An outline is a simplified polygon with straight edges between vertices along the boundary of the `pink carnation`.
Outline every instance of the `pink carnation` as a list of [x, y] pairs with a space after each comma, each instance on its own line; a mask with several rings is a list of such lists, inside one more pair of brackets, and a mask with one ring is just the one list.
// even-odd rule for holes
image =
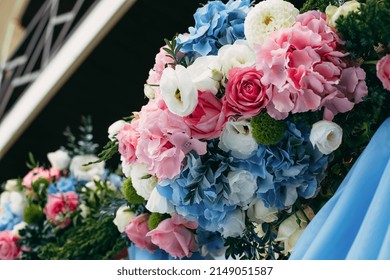
[[159, 84], [162, 74], [163, 71], [169, 64], [174, 62], [172, 58], [168, 56], [168, 53], [163, 49], [167, 47], [168, 46], [165, 46], [161, 47], [159, 52], [156, 56], [155, 59], [155, 63], [153, 67], [149, 72], [149, 76], [147, 80], [147, 84]]
[[48, 195], [48, 200], [44, 210], [47, 218], [50, 222], [63, 228], [67, 227], [70, 224], [71, 220], [68, 214], [76, 210], [79, 203], [78, 197], [76, 193], [71, 191], [65, 193], [51, 194]]
[[137, 146], [139, 135], [137, 128], [138, 124], [138, 119], [133, 119], [131, 123], [126, 123], [118, 133], [117, 135], [118, 143], [118, 150], [121, 155], [122, 159], [123, 160], [128, 164], [129, 164], [133, 163], [136, 159], [135, 152], [135, 150]]
[[[347, 54], [337, 50], [343, 43], [336, 33], [326, 24], [326, 18], [323, 13], [316, 11], [310, 11], [297, 16], [297, 21], [292, 27], [274, 32], [257, 50], [257, 68], [263, 71], [264, 75], [261, 81], [272, 88], [272, 98], [267, 107], [268, 113], [276, 119], [286, 118], [290, 112], [295, 113], [318, 110], [324, 105], [328, 113], [332, 111], [333, 115], [339, 112], [344, 112], [352, 107], [346, 103], [357, 103], [366, 93], [364, 89], [364, 81], [359, 78], [350, 81], [350, 88], [354, 88], [353, 93], [338, 86], [343, 72], [348, 67], [344, 58]], [[331, 109], [326, 107], [332, 103]]]
[[60, 175], [60, 170], [56, 169], [57, 168], [52, 167], [48, 170], [43, 168], [44, 167], [36, 167], [38, 168], [34, 168], [31, 170], [24, 176], [22, 184], [28, 188], [31, 188], [31, 186], [36, 180], [41, 179], [39, 178], [45, 179], [51, 182], [54, 179], [59, 179], [61, 174]]
[[146, 249], [150, 252], [153, 253], [158, 247], [154, 244], [151, 241], [151, 237], [147, 236], [147, 234], [150, 230], [148, 225], [148, 221], [149, 215], [147, 214], [142, 214], [133, 219], [125, 228], [125, 232], [130, 240], [138, 247], [142, 249]]
[[171, 256], [180, 258], [186, 257], [190, 257], [195, 250], [195, 236], [193, 230], [197, 228], [197, 223], [189, 221], [178, 215], [175, 215], [171, 218], [161, 221], [157, 228], [147, 233], [146, 235], [151, 237], [151, 241], [159, 247], [169, 253]]
[[249, 118], [258, 115], [263, 108], [267, 105], [269, 98], [269, 90], [262, 84], [261, 80], [263, 76], [262, 72], [251, 67], [247, 67], [243, 68], [239, 67], [235, 67], [230, 70], [228, 74], [228, 82], [226, 88], [226, 92], [223, 99], [224, 103], [223, 111], [227, 116], [240, 115]]
[[179, 174], [182, 166], [182, 162], [186, 154], [193, 150], [201, 155], [206, 153], [206, 143], [202, 142], [197, 139], [192, 138], [190, 129], [182, 118], [170, 112], [166, 107], [162, 100], [159, 99], [155, 100], [151, 100], [148, 104], [144, 106], [139, 114], [139, 123], [138, 127], [139, 137], [136, 149], [137, 162], [146, 164], [151, 174], [156, 176], [161, 180], [168, 178], [172, 178]]
[[198, 99], [198, 103], [194, 111], [188, 116], [184, 117], [184, 120], [191, 130], [192, 136], [198, 139], [204, 139], [208, 140], [219, 137], [226, 122], [226, 118], [224, 113], [222, 111], [222, 101], [215, 96], [212, 92], [206, 91], [204, 92], [199, 92]]
[[382, 83], [384, 88], [388, 90], [390, 90], [390, 55], [386, 55], [379, 60], [376, 65], [377, 76]]
[[17, 242], [19, 241], [19, 238], [10, 231], [0, 231], [0, 260], [13, 260], [19, 258], [21, 253], [21, 248], [17, 246]]

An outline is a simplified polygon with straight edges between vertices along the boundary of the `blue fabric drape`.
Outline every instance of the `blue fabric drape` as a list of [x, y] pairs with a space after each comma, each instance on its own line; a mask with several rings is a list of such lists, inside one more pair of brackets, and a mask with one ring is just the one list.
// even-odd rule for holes
[[363, 152], [353, 166], [334, 195], [317, 214], [305, 230], [296, 245], [290, 258], [294, 260], [305, 259], [320, 260], [329, 259], [337, 260], [342, 259], [361, 259], [365, 260], [376, 259], [390, 259], [390, 117], [379, 128]]

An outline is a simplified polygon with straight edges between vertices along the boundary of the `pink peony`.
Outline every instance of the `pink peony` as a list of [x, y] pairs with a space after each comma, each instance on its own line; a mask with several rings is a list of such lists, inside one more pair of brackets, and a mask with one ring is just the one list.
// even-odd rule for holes
[[66, 227], [70, 224], [71, 220], [67, 214], [75, 211], [79, 203], [78, 197], [76, 193], [72, 191], [68, 191], [70, 192], [53, 194], [48, 195], [48, 200], [44, 210], [47, 218], [50, 222], [62, 228]]
[[192, 136], [198, 139], [204, 139], [208, 140], [219, 137], [226, 122], [226, 118], [224, 113], [222, 111], [222, 102], [212, 93], [208, 91], [203, 92], [199, 92], [198, 98], [198, 102], [197, 106], [193, 112], [188, 116], [184, 117], [184, 120], [191, 130]]
[[150, 252], [153, 253], [158, 247], [154, 244], [151, 241], [151, 237], [147, 236], [147, 234], [150, 230], [148, 225], [148, 221], [149, 215], [147, 214], [142, 214], [133, 219], [125, 228], [125, 232], [130, 240], [138, 247], [142, 249], [146, 249]]
[[60, 170], [56, 169], [57, 168], [52, 167], [48, 170], [43, 168], [44, 167], [36, 167], [38, 168], [34, 168], [31, 170], [24, 176], [22, 184], [28, 188], [31, 188], [31, 186], [36, 180], [41, 178], [46, 180], [51, 181], [54, 179], [59, 179], [60, 175]]
[[269, 90], [262, 84], [261, 80], [263, 76], [262, 72], [251, 67], [239, 68], [241, 67], [235, 67], [230, 70], [228, 74], [228, 82], [226, 88], [226, 92], [223, 99], [224, 103], [223, 111], [227, 116], [238, 115], [248, 117], [252, 117], [258, 115], [263, 108], [267, 105], [269, 98]]
[[171, 256], [180, 258], [187, 257], [191, 257], [192, 253], [195, 249], [195, 239], [193, 230], [197, 228], [197, 223], [189, 221], [180, 216], [176, 214], [171, 218], [163, 220], [158, 226], [157, 228], [147, 233], [146, 235], [151, 237], [151, 241], [159, 247], [169, 253]]
[[384, 88], [388, 90], [390, 90], [390, 55], [386, 55], [379, 60], [376, 65], [377, 76], [382, 83]]
[[16, 259], [20, 257], [21, 249], [21, 248], [17, 246], [17, 242], [19, 241], [19, 238], [10, 231], [0, 231], [0, 260], [12, 260]]
[[118, 133], [117, 135], [118, 143], [118, 150], [121, 155], [122, 159], [123, 160], [128, 164], [129, 164], [133, 163], [136, 159], [135, 152], [135, 150], [137, 146], [139, 135], [137, 128], [138, 121], [137, 119], [133, 119], [131, 123], [126, 123]]
[[137, 162], [146, 164], [150, 173], [157, 176], [160, 181], [167, 178], [172, 178], [179, 174], [182, 166], [182, 162], [186, 154], [192, 150], [196, 151], [199, 155], [206, 153], [206, 143], [202, 142], [197, 139], [192, 138], [190, 129], [182, 118], [172, 113], [167, 109], [162, 100], [158, 99], [156, 100], [151, 100], [148, 104], [144, 106], [139, 114], [139, 123], [138, 127], [139, 137], [136, 149]]
[[330, 117], [339, 112], [344, 112], [351, 109], [350, 103], [358, 103], [366, 93], [364, 89], [365, 83], [360, 77], [364, 77], [363, 70], [351, 69], [351, 73], [356, 72], [354, 78], [350, 80], [347, 88], [337, 86], [342, 78], [343, 71], [347, 71], [347, 64], [344, 58], [347, 54], [337, 50], [343, 43], [336, 33], [326, 24], [326, 18], [323, 13], [316, 11], [310, 11], [297, 16], [297, 21], [292, 27], [279, 30], [271, 34], [257, 50], [257, 68], [265, 73], [261, 81], [272, 88], [272, 97], [267, 107], [268, 114], [277, 119], [285, 119], [290, 112], [295, 113], [318, 110], [324, 105]]

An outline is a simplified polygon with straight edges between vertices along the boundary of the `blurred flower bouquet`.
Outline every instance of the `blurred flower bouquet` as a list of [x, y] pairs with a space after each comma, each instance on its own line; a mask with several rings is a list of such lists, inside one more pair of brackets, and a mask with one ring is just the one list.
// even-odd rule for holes
[[144, 89], [149, 102], [128, 119], [115, 122], [108, 130], [110, 140], [100, 155], [100, 159], [109, 159], [119, 150], [123, 171], [126, 176], [122, 191], [128, 202], [118, 210], [117, 217], [121, 222], [120, 231], [125, 232], [133, 245], [151, 252], [161, 249], [178, 258], [190, 257], [195, 252], [199, 252], [205, 257], [219, 257], [249, 259], [283, 259], [288, 257], [297, 239], [318, 210], [333, 193], [380, 123], [388, 116], [389, 108], [389, 51], [390, 1], [348, 2], [342, 5], [336, 1], [307, 1], [300, 11], [288, 2], [280, 0], [266, 0], [256, 4], [247, 0], [227, 1], [211, 1], [197, 10], [194, 16], [195, 25], [172, 40], [167, 40], [157, 55]]
[[95, 153], [97, 145], [93, 143], [92, 128], [90, 118], [83, 118], [83, 123], [80, 128], [81, 134], [79, 141], [69, 129], [65, 132], [69, 142], [68, 149], [62, 148], [47, 155], [50, 165], [39, 165], [30, 154], [29, 172], [22, 179], [8, 180], [0, 197], [0, 259], [93, 259], [110, 258], [126, 245], [112, 222], [114, 217], [100, 215], [103, 208], [120, 196], [119, 188], [122, 183], [122, 178], [106, 169], [104, 162], [85, 166], [89, 162], [99, 160]]

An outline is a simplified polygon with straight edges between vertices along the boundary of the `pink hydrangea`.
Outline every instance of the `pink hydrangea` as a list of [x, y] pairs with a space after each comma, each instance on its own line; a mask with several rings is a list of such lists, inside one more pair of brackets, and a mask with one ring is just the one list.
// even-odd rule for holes
[[68, 214], [75, 211], [79, 203], [78, 197], [76, 193], [72, 191], [67, 192], [55, 194], [49, 194], [47, 203], [45, 207], [44, 211], [48, 220], [52, 223], [62, 228], [66, 227], [70, 224], [71, 220]]
[[51, 182], [53, 179], [55, 180], [59, 179], [61, 174], [60, 170], [56, 169], [57, 168], [52, 167], [49, 169], [45, 169], [42, 167], [36, 167], [31, 170], [24, 176], [22, 184], [28, 188], [31, 188], [31, 186], [36, 180], [41, 179], [39, 178], [45, 179]]
[[159, 247], [167, 252], [172, 256], [176, 258], [191, 257], [193, 252], [195, 251], [195, 236], [193, 230], [199, 226], [196, 222], [192, 222], [185, 219], [181, 216], [176, 214], [171, 217], [173, 218], [166, 219], [161, 222], [160, 223], [157, 228], [151, 231], [146, 234], [147, 236], [151, 237], [151, 241]]
[[125, 232], [130, 240], [138, 247], [142, 249], [146, 249], [150, 252], [153, 253], [158, 247], [154, 244], [151, 241], [151, 237], [147, 236], [147, 234], [150, 230], [148, 225], [148, 221], [149, 215], [147, 214], [142, 214], [133, 219], [125, 228]]
[[191, 133], [194, 138], [200, 139], [204, 139], [208, 140], [219, 137], [225, 124], [227, 120], [226, 116], [222, 111], [222, 101], [215, 96], [212, 92], [208, 91], [203, 92], [199, 91], [198, 99], [198, 103], [194, 111], [188, 116], [184, 117], [184, 120], [191, 130]]
[[257, 68], [265, 73], [261, 80], [264, 84], [272, 88], [272, 97], [267, 107], [268, 114], [277, 119], [285, 119], [290, 112], [295, 113], [319, 110], [323, 105], [326, 112], [333, 112], [327, 117], [350, 109], [350, 103], [358, 103], [367, 93], [364, 89], [365, 82], [360, 79], [354, 79], [355, 84], [349, 86], [356, 89], [352, 94], [338, 86], [344, 69], [349, 68], [345, 58], [347, 54], [338, 50], [343, 43], [336, 33], [326, 24], [325, 14], [317, 11], [310, 11], [297, 16], [297, 21], [292, 27], [279, 30], [271, 34], [257, 50]]
[[18, 246], [17, 243], [19, 241], [19, 237], [18, 237], [10, 231], [6, 230], [8, 231], [0, 231], [0, 260], [13, 260], [19, 258], [21, 254], [21, 247]]
[[390, 90], [390, 55], [386, 55], [379, 60], [376, 65], [377, 76], [382, 83], [384, 88], [388, 90]]
[[233, 67], [228, 74], [228, 82], [226, 86], [226, 92], [223, 98], [224, 104], [223, 112], [228, 116], [232, 116], [237, 115], [249, 118], [258, 115], [263, 108], [268, 104], [270, 90], [262, 84], [261, 80], [263, 76], [262, 72], [253, 67]]

